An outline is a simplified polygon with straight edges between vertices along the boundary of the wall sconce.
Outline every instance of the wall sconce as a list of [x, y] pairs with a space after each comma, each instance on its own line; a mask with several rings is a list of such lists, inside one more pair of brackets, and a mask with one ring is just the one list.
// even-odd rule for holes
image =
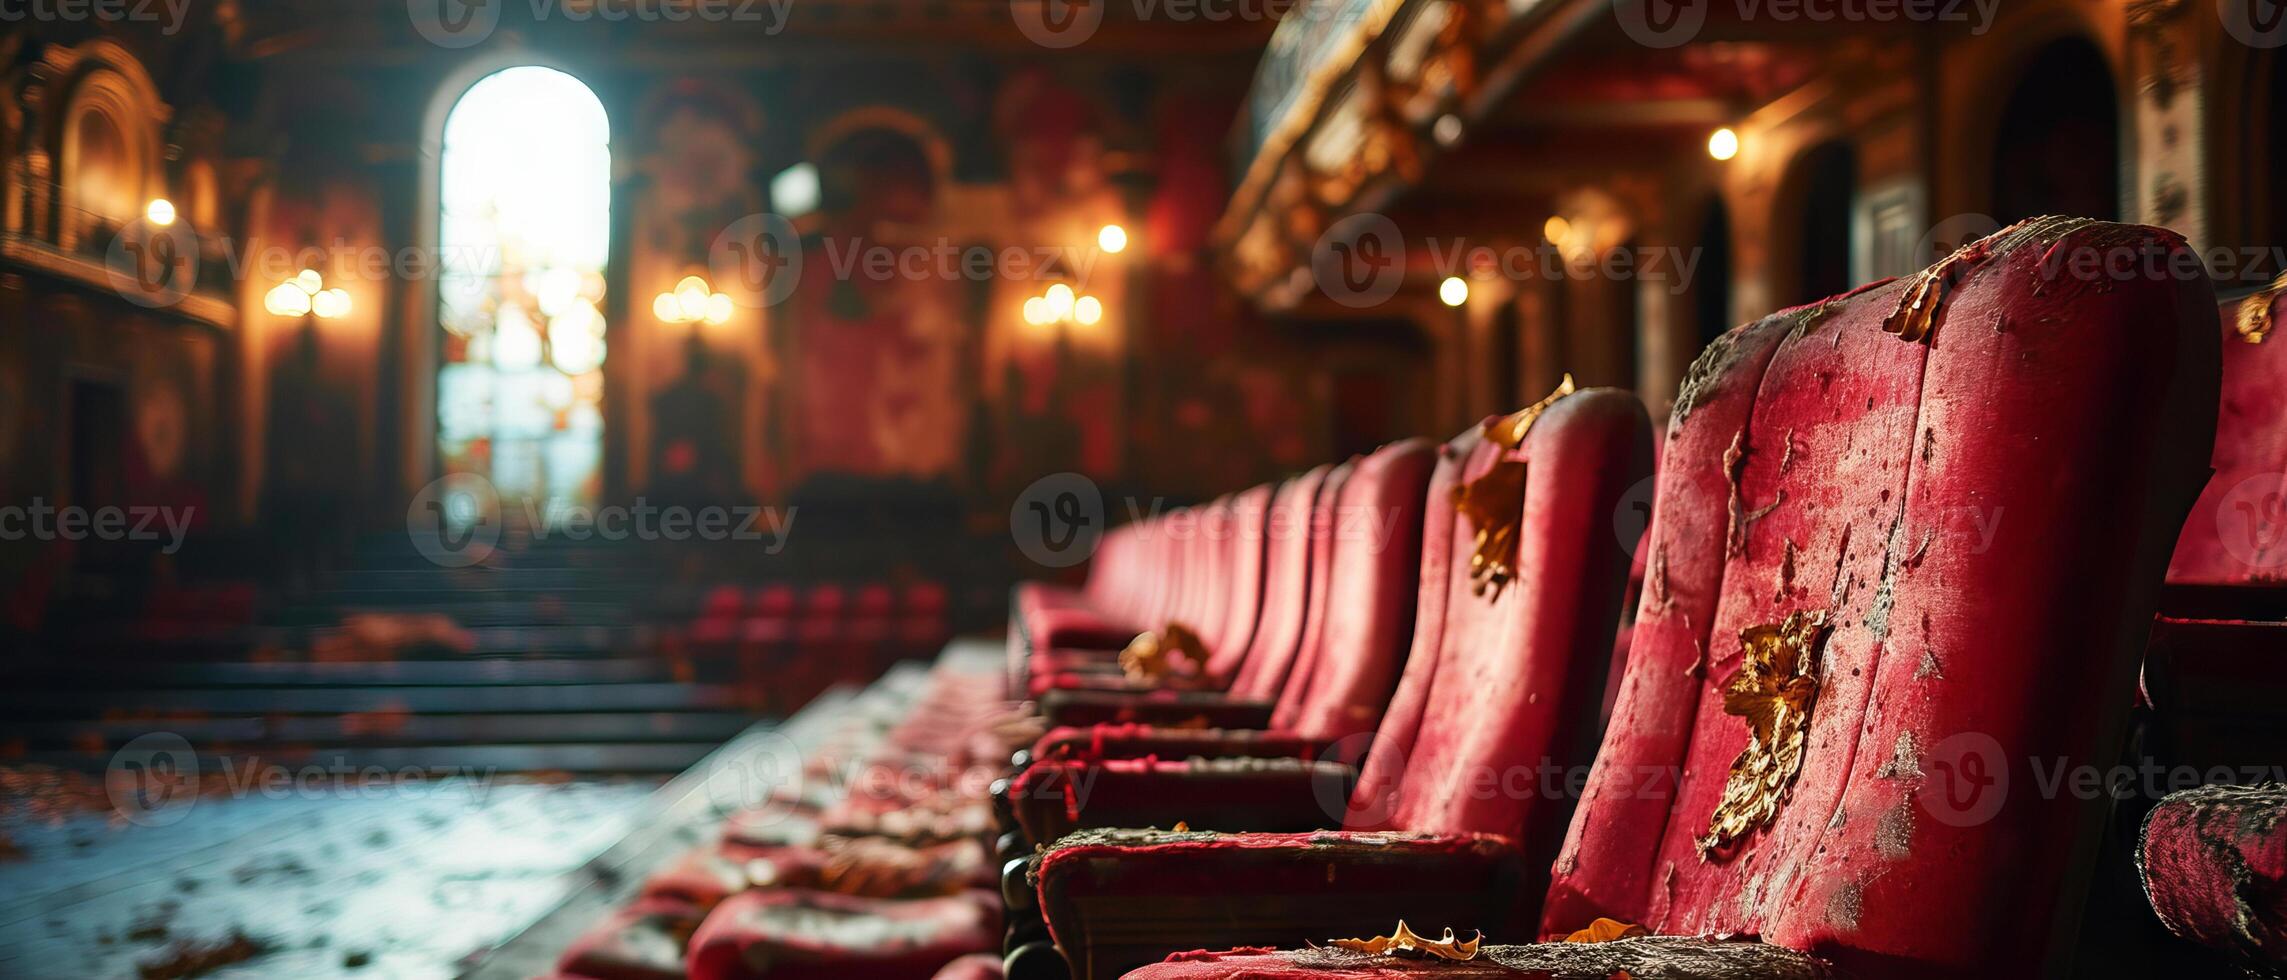
[[702, 277], [694, 275], [681, 279], [674, 290], [657, 294], [652, 308], [656, 319], [669, 324], [703, 323], [718, 325], [729, 321], [735, 309], [732, 299], [725, 294], [713, 291], [709, 283]]
[[280, 282], [264, 296], [264, 309], [273, 315], [283, 317], [308, 317], [312, 319], [333, 319], [346, 316], [351, 308], [350, 294], [338, 287], [326, 288], [319, 273], [313, 269], [303, 269], [293, 278]]
[[1079, 294], [1069, 285], [1055, 282], [1042, 295], [1025, 299], [1023, 306], [1023, 315], [1027, 323], [1036, 326], [1049, 326], [1063, 324], [1094, 325], [1101, 321], [1104, 312], [1102, 302], [1096, 297]]

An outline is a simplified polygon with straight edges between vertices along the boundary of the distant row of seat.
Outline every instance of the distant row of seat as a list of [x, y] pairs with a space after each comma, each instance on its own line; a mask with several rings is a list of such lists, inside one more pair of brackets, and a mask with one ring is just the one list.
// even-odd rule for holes
[[[1715, 341], [1688, 372], [1661, 443], [1648, 532], [1633, 533], [1630, 492], [1652, 473], [1651, 426], [1631, 394], [1570, 389], [1438, 445], [1418, 440], [1116, 529], [1103, 540], [1084, 587], [1021, 586], [1013, 599], [1005, 701], [953, 680], [875, 762], [967, 777], [876, 796], [822, 854], [754, 861], [738, 831], [693, 860], [750, 862], [688, 944], [688, 976], [1035, 977], [1376, 977], [1443, 971], [1475, 977], [2011, 975], [2061, 971], [2075, 952], [2083, 891], [2104, 852], [2109, 797], [2061, 791], [2043, 773], [2114, 768], [2135, 724], [2171, 717], [2137, 682], [2173, 550], [2207, 478], [2220, 394], [2213, 288], [2197, 275], [2088, 276], [2086, 268], [2183, 269], [2184, 242], [2159, 230], [2051, 217], [2015, 225], [1917, 276], [1767, 316]], [[2183, 843], [2204, 821], [2155, 817], [2147, 835]], [[569, 976], [676, 976], [602, 971], [577, 950], [563, 964]], [[998, 904], [969, 889], [992, 879], [985, 838], [1002, 865]], [[1615, 644], [1623, 594], [1638, 594], [1626, 642]], [[2240, 921], [2186, 908], [2186, 922]], [[978, 937], [1000, 931], [998, 961]], [[2242, 851], [2279, 838], [2241, 834]]]

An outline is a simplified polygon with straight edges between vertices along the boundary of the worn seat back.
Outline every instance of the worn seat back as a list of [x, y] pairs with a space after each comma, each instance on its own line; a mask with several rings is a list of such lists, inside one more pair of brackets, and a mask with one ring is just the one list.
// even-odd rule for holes
[[1623, 689], [1544, 904], [1543, 934], [1558, 937], [1603, 915], [1665, 934], [1749, 936], [1825, 956], [1860, 976], [2038, 973], [2064, 945], [2097, 837], [2103, 802], [2041, 789], [2040, 773], [2117, 760], [2139, 654], [2176, 532], [2207, 471], [2218, 387], [2212, 288], [2178, 236], [2155, 229], [2047, 217], [2012, 226], [1916, 276], [1775, 315], [1720, 337], [1687, 372], [1661, 459], [1645, 583]]
[[[1595, 747], [1612, 634], [1629, 560], [1624, 543], [1613, 532], [1613, 509], [1627, 489], [1650, 472], [1649, 426], [1640, 400], [1615, 389], [1594, 389], [1559, 398], [1540, 412], [1514, 450], [1473, 430], [1442, 449], [1459, 464], [1441, 469], [1425, 546], [1417, 625], [1403, 681], [1379, 728], [1345, 820], [1345, 829], [1498, 834], [1525, 844], [1529, 866], [1545, 867], [1564, 831], [1564, 798], [1541, 790], [1544, 773], [1586, 766]], [[1511, 570], [1498, 582], [1478, 569], [1480, 554]], [[1478, 538], [1488, 532], [1511, 543], [1479, 551]]]
[[1312, 516], [1313, 575], [1301, 646], [1288, 673], [1271, 727], [1325, 740], [1371, 732], [1396, 686], [1413, 623], [1425, 495], [1436, 456], [1432, 442], [1408, 438], [1347, 463], [1348, 473], [1330, 479]]

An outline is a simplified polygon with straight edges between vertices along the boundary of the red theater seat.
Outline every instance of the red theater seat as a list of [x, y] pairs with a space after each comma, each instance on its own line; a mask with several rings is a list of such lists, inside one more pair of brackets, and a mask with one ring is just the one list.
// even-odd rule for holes
[[1000, 928], [999, 896], [988, 891], [901, 902], [883, 902], [813, 891], [753, 890], [731, 897], [710, 914], [689, 941], [688, 978], [696, 980], [927, 980], [948, 962], [998, 943]]
[[[1357, 461], [1313, 514], [1314, 546], [1324, 557], [1323, 589], [1309, 598], [1318, 611], [1308, 622], [1286, 690], [1293, 698], [1270, 707], [1269, 723], [1298, 750], [1369, 733], [1395, 689], [1419, 591], [1422, 521], [1436, 452], [1426, 440], [1409, 440], [1389, 445]], [[1011, 794], [1019, 821], [1033, 841], [1049, 841], [1076, 827], [1172, 825], [1177, 819], [1211, 829], [1297, 830], [1326, 825], [1331, 807], [1313, 803], [1323, 793], [1334, 803], [1347, 797], [1348, 775], [1346, 766], [1230, 759], [1196, 762], [1134, 758], [1064, 754], [1038, 758], [1015, 781]], [[1249, 741], [1210, 730], [1194, 741], [1153, 730], [1143, 741], [1166, 742], [1187, 751], [1171, 759], [1210, 752], [1214, 743]], [[1304, 807], [1280, 804], [1300, 798]]]
[[699, 907], [667, 899], [644, 899], [612, 913], [569, 945], [558, 961], [559, 977], [592, 980], [682, 980], [685, 976], [684, 952], [686, 943], [706, 913]]
[[2287, 786], [2277, 783], [2260, 786], [2210, 786], [2171, 795], [2146, 817], [2137, 862], [2146, 892], [2162, 922], [2177, 936], [2230, 954], [2246, 963], [2275, 972], [2287, 962]]
[[[1058, 946], [1079, 975], [1104, 978], [1193, 945], [1302, 942], [1389, 928], [1400, 915], [1489, 929], [1529, 922], [1529, 910], [1513, 907], [1556, 850], [1567, 800], [1536, 789], [1544, 773], [1587, 764], [1628, 560], [1610, 529], [1613, 507], [1649, 466], [1648, 426], [1640, 401], [1622, 391], [1592, 390], [1554, 401], [1515, 451], [1472, 432], [1449, 445], [1428, 490], [1418, 573], [1406, 575], [1419, 608], [1401, 682], [1373, 738], [1356, 790], [1347, 799], [1302, 795], [1299, 817], [1345, 830], [1295, 834], [1230, 834], [1105, 831], [1076, 834], [1052, 845], [1035, 863], [1039, 900]], [[1513, 582], [1480, 594], [1472, 570], [1476, 533], [1514, 527]], [[1456, 488], [1500, 486], [1494, 470], [1521, 480], [1486, 529], [1456, 515]], [[1334, 568], [1334, 610], [1362, 604], [1342, 593], [1346, 561]], [[1181, 780], [1161, 777], [1163, 797], [1210, 800], [1177, 796]], [[1116, 774], [1099, 770], [1092, 793], [1104, 793]], [[1332, 658], [1349, 646], [1337, 637], [1320, 656]], [[1503, 777], [1525, 780], [1521, 791], [1501, 792]]]
[[[1661, 459], [1644, 591], [1624, 685], [1542, 905], [1540, 935], [1555, 940], [1607, 917], [1667, 937], [1747, 937], [1817, 957], [1853, 977], [2022, 976], [2054, 971], [2095, 845], [2105, 802], [2039, 791], [2032, 765], [2109, 765], [2122, 741], [2137, 660], [2176, 532], [2206, 473], [2218, 383], [2211, 290], [2179, 237], [2154, 229], [2046, 217], [2010, 227], [1916, 277], [1781, 313], [1723, 336], [1687, 372]], [[1709, 945], [1710, 975], [1753, 975], [1767, 951]], [[1269, 974], [1245, 963], [1207, 969], [1172, 961], [1140, 971], [1138, 979]], [[1312, 976], [1386, 976], [1389, 959], [1326, 965]], [[1725, 712], [1726, 701], [1765, 724], [1764, 752], [1750, 752], [1750, 721]], [[2118, 258], [2165, 274], [2090, 275]], [[1263, 953], [1292, 968], [1311, 965], [1307, 952]], [[1416, 927], [1443, 928], [1442, 911], [1407, 916]]]

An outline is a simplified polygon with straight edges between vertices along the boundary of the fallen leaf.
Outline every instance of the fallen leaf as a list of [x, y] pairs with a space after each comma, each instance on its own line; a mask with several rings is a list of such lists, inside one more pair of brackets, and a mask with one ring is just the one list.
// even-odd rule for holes
[[[1474, 594], [1496, 598], [1513, 577], [1525, 486], [1526, 462], [1504, 458], [1483, 474], [1452, 489], [1452, 502], [1474, 530], [1471, 573]], [[1536, 403], [1510, 415], [1488, 420], [1481, 429], [1485, 438], [1511, 453], [1520, 448], [1534, 423], [1555, 403], [1577, 391], [1568, 372], [1554, 391]]]
[[1483, 938], [1480, 932], [1467, 941], [1458, 940], [1453, 929], [1447, 927], [1439, 940], [1431, 940], [1412, 931], [1401, 919], [1392, 935], [1363, 939], [1336, 939], [1328, 941], [1332, 947], [1375, 955], [1387, 955], [1463, 961], [1475, 958]]
[[2287, 273], [2283, 273], [2268, 285], [2243, 299], [2237, 308], [2236, 331], [2241, 339], [2249, 343], [2263, 343], [2274, 326], [2273, 307], [2278, 296], [2287, 290]]
[[1170, 621], [1158, 630], [1138, 634], [1121, 652], [1118, 663], [1130, 681], [1164, 687], [1183, 687], [1194, 686], [1204, 681], [1204, 669], [1208, 656], [1203, 642], [1196, 633], [1180, 623]]
[[1564, 941], [1568, 943], [1598, 943], [1649, 935], [1648, 931], [1640, 926], [1600, 916], [1588, 926], [1569, 934]]

